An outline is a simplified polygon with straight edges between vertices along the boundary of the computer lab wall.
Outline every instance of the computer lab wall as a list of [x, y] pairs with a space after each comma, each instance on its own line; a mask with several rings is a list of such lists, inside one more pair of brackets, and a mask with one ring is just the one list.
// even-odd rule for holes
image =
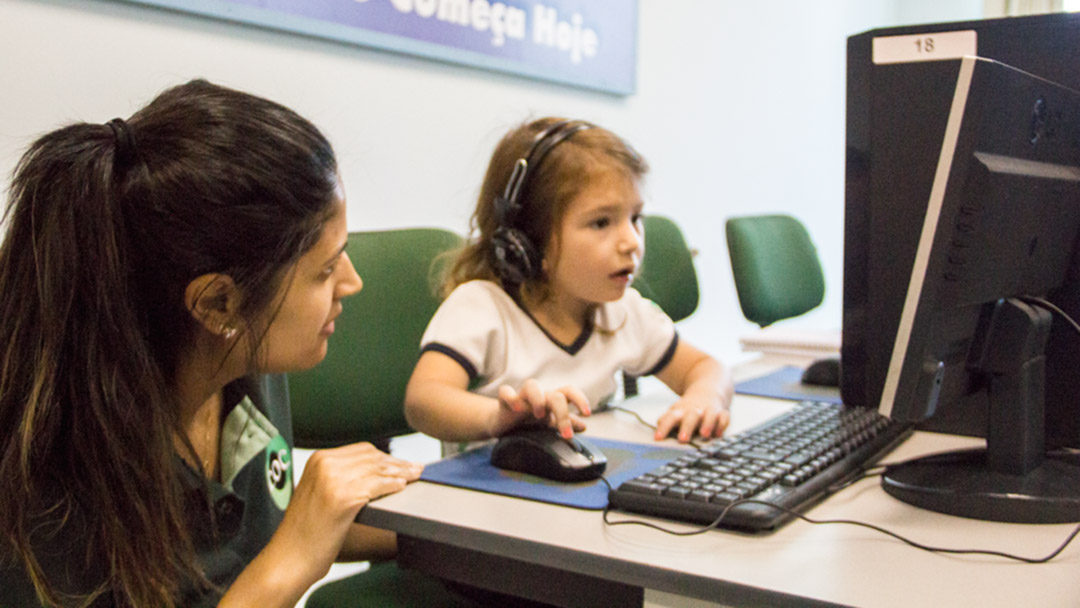
[[128, 115], [165, 87], [199, 76], [266, 96], [291, 106], [323, 128], [336, 147], [349, 199], [349, 226], [355, 230], [432, 224], [464, 232], [489, 154], [504, 130], [529, 117], [559, 115], [585, 118], [612, 129], [633, 143], [653, 166], [645, 186], [647, 211], [675, 217], [696, 249], [702, 296], [698, 312], [681, 326], [682, 334], [726, 360], [739, 358], [737, 336], [752, 329], [738, 309], [722, 230], [726, 216], [776, 211], [794, 214], [806, 223], [819, 249], [828, 283], [824, 306], [795, 323], [839, 329], [841, 306], [845, 37], [878, 26], [982, 18], [981, 0], [800, 0], [754, 1], [639, 0], [637, 91], [624, 97], [121, 2], [102, 0], [0, 0], [0, 179], [5, 191], [19, 154], [36, 136], [73, 120], [101, 121]]

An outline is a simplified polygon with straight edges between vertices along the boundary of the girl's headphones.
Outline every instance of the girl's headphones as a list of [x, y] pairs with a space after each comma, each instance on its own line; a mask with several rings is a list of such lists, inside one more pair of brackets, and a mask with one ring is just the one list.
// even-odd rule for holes
[[576, 133], [595, 126], [587, 122], [566, 120], [552, 125], [539, 134], [526, 155], [516, 161], [502, 196], [497, 196], [494, 202], [498, 225], [491, 238], [492, 246], [492, 265], [496, 273], [505, 286], [516, 286], [541, 275], [542, 259], [542, 247], [537, 247], [518, 224], [522, 209], [521, 192], [529, 176], [536, 172], [541, 163], [551, 149]]

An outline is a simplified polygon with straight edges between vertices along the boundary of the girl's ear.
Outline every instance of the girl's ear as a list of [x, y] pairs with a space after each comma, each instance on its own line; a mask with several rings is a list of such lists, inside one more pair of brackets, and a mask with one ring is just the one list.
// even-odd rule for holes
[[221, 273], [209, 273], [197, 277], [188, 284], [185, 290], [185, 305], [190, 314], [208, 331], [225, 339], [233, 338], [238, 332], [236, 313], [240, 304], [240, 293], [231, 277]]

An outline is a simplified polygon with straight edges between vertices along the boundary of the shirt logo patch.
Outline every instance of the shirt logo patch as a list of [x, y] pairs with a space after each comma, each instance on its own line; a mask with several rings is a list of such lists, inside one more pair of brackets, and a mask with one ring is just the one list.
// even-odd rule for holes
[[289, 503], [293, 492], [292, 456], [287, 444], [281, 435], [277, 435], [270, 443], [265, 450], [266, 458], [266, 477], [268, 490], [275, 503], [281, 510], [285, 510]]

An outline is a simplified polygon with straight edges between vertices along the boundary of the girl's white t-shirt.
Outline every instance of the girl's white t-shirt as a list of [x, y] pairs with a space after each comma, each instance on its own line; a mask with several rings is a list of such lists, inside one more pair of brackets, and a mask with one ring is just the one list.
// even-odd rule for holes
[[616, 392], [619, 371], [640, 377], [658, 372], [671, 360], [678, 340], [673, 322], [659, 307], [630, 287], [619, 301], [598, 305], [592, 322], [573, 344], [562, 344], [549, 335], [526, 311], [497, 284], [484, 280], [473, 280], [458, 286], [439, 307], [422, 337], [420, 349], [440, 351], [454, 359], [468, 371], [473, 392], [495, 398], [499, 386], [507, 384], [517, 389], [529, 378], [535, 378], [546, 391], [571, 385], [585, 393], [593, 410], [602, 408]]

